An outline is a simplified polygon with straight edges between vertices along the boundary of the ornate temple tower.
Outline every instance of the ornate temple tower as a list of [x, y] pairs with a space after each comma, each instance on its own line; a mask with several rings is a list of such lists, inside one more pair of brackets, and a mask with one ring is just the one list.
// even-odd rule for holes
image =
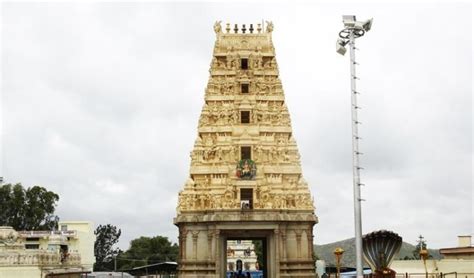
[[312, 199], [308, 186], [302, 175], [299, 152], [292, 131], [289, 113], [285, 101], [272, 41], [273, 23], [267, 22], [265, 31], [260, 24], [240, 27], [227, 24], [224, 31], [218, 21], [214, 26], [216, 38], [210, 71], [210, 77], [205, 93], [205, 101], [199, 121], [198, 134], [191, 156], [190, 176], [179, 196], [177, 215], [173, 222], [179, 227], [179, 242], [180, 248], [179, 277], [225, 277], [227, 265], [226, 258], [227, 240], [262, 239], [265, 256], [263, 268], [264, 277], [314, 277], [313, 245], [313, 227], [317, 222]]

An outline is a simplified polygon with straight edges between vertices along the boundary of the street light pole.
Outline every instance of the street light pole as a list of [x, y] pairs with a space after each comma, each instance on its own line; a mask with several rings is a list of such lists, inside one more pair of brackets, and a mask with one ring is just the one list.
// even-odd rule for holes
[[426, 258], [427, 260], [428, 254], [429, 254], [427, 249], [423, 248], [423, 246], [421, 246], [421, 250], [419, 252], [420, 256], [422, 259], [424, 264], [425, 272], [425, 278], [428, 278], [428, 272], [426, 262]]
[[353, 167], [353, 184], [354, 212], [355, 236], [356, 258], [356, 265], [357, 277], [363, 277], [362, 250], [362, 233], [361, 200], [360, 185], [361, 187], [360, 179], [360, 175], [359, 154], [360, 156], [359, 147], [358, 123], [359, 125], [357, 109], [358, 109], [357, 102], [356, 80], [355, 43], [354, 32], [350, 32], [349, 36], [350, 54], [351, 87], [351, 106], [352, 128]]
[[357, 95], [356, 82], [357, 78], [356, 73], [355, 48], [355, 39], [362, 36], [371, 29], [372, 19], [363, 22], [357, 21], [355, 16], [343, 16], [343, 21], [345, 28], [339, 34], [340, 40], [339, 38], [336, 45], [338, 54], [344, 55], [346, 51], [345, 45], [349, 44], [350, 50], [350, 62], [351, 84], [351, 109], [352, 131], [352, 140], [353, 176], [353, 190], [354, 212], [355, 243], [356, 251], [356, 268], [357, 278], [363, 278], [362, 247], [362, 228], [361, 205], [362, 197], [361, 199], [360, 187], [362, 184], [360, 180], [360, 172], [361, 168], [359, 162], [359, 156], [362, 154], [359, 150], [359, 142], [360, 138], [358, 132], [358, 127], [359, 123], [357, 110], [360, 109], [357, 102]]

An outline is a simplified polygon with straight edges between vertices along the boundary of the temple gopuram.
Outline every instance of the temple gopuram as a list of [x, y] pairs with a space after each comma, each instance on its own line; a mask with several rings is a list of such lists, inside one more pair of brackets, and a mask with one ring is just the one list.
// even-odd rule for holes
[[[290, 115], [286, 104], [272, 40], [273, 25], [270, 21], [265, 24], [233, 25], [216, 22], [214, 26], [216, 37], [210, 68], [210, 74], [197, 131], [197, 135], [191, 155], [190, 173], [179, 196], [175, 224], [179, 229], [179, 277], [227, 277], [228, 264], [227, 259], [228, 242], [239, 240], [258, 240], [262, 242], [263, 254], [261, 269], [264, 277], [315, 277], [313, 254], [313, 227], [318, 221], [309, 187], [302, 174], [299, 151], [292, 131]], [[245, 269], [240, 269], [236, 266], [235, 275], [245, 275]]]

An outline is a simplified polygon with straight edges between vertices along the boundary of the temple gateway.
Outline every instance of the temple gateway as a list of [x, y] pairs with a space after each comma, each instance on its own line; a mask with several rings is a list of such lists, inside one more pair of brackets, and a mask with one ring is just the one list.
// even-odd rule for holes
[[313, 244], [313, 226], [318, 222], [308, 185], [302, 175], [299, 152], [292, 132], [290, 116], [286, 105], [272, 41], [273, 24], [269, 21], [265, 24], [235, 25], [226, 24], [224, 30], [219, 21], [214, 26], [216, 38], [210, 69], [210, 74], [198, 127], [198, 134], [191, 155], [190, 175], [179, 195], [175, 224], [179, 229], [179, 277], [226, 277], [230, 265], [237, 275], [246, 275], [241, 263], [228, 262], [228, 244], [237, 240], [261, 241], [262, 250], [260, 270], [262, 277], [314, 277]]

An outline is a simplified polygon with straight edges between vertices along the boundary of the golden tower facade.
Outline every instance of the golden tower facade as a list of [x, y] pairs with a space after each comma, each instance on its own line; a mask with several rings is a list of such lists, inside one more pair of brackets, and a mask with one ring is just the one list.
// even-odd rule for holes
[[180, 248], [179, 277], [225, 277], [227, 239], [262, 239], [265, 250], [264, 277], [314, 277], [313, 244], [313, 227], [317, 221], [308, 185], [302, 175], [299, 152], [292, 131], [290, 117], [285, 101], [272, 41], [273, 24], [268, 21], [265, 27], [260, 24], [244, 26], [226, 24], [224, 31], [219, 21], [214, 26], [216, 38], [210, 70], [209, 80], [205, 93], [205, 100], [198, 126], [198, 135], [191, 153], [190, 175], [179, 195], [175, 225], [179, 226], [179, 242]]

